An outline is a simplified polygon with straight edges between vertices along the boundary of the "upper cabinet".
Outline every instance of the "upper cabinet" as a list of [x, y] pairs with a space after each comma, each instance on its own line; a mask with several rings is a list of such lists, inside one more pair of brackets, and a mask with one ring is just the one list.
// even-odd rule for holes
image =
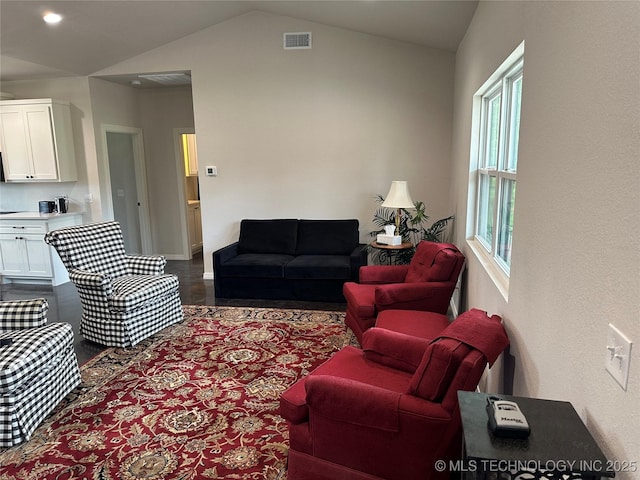
[[64, 182], [77, 180], [76, 158], [72, 132], [70, 108], [69, 103], [50, 99], [31, 99], [27, 100], [18, 100], [0, 101], [0, 149], [2, 156], [6, 182]]

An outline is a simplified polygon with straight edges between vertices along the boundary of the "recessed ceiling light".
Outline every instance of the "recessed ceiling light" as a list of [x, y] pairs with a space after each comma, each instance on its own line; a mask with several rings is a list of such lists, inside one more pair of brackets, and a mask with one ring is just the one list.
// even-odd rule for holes
[[52, 12], [48, 12], [43, 16], [43, 20], [47, 23], [50, 24], [54, 24], [58, 23], [62, 20], [62, 16], [58, 14]]

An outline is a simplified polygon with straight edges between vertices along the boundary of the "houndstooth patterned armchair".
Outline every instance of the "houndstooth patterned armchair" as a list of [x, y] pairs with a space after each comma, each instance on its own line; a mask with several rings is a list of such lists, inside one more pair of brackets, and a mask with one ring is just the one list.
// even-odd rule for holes
[[48, 232], [44, 240], [56, 249], [78, 291], [83, 309], [81, 332], [84, 338], [106, 346], [127, 347], [135, 345], [158, 331], [183, 319], [183, 312], [178, 290], [179, 284], [176, 275], [164, 274], [166, 259], [162, 256], [126, 255], [120, 223], [113, 221], [68, 227]]
[[0, 447], [10, 447], [29, 439], [36, 428], [61, 400], [69, 394], [81, 381], [79, 369], [73, 346], [74, 337], [71, 325], [67, 323], [57, 323], [47, 324], [48, 303], [45, 298], [0, 302]]

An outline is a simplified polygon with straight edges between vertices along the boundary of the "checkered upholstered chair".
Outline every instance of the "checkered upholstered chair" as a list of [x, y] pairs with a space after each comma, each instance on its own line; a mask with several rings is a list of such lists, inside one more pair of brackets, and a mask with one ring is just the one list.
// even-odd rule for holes
[[183, 314], [178, 287], [178, 277], [163, 272], [167, 260], [161, 255], [126, 255], [120, 223], [112, 221], [68, 227], [48, 232], [44, 240], [56, 249], [78, 291], [83, 309], [81, 332], [84, 338], [106, 346], [130, 347], [160, 330], [182, 320]]
[[67, 323], [57, 323], [47, 324], [48, 303], [45, 298], [0, 302], [0, 447], [10, 447], [29, 439], [36, 428], [61, 400], [71, 392], [81, 381], [79, 369], [73, 346], [74, 337], [71, 325]]

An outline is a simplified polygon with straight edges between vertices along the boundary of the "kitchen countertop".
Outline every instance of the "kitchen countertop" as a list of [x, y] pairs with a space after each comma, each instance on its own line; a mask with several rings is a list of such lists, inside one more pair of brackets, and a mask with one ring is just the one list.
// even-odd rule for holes
[[56, 213], [41, 213], [33, 211], [27, 211], [23, 212], [19, 212], [0, 214], [0, 220], [37, 220], [57, 218], [68, 216], [82, 215], [82, 212], [69, 212], [60, 214]]

